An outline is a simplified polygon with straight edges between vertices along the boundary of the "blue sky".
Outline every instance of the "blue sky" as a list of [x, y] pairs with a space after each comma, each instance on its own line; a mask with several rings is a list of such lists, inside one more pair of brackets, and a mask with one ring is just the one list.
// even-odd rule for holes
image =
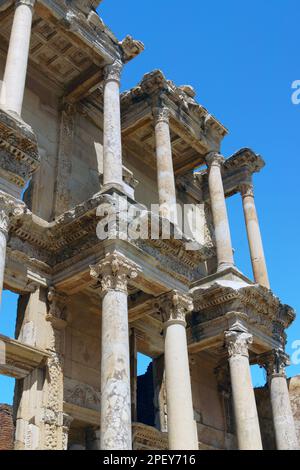
[[[99, 11], [104, 21], [120, 39], [129, 34], [145, 43], [145, 52], [128, 64], [124, 71], [122, 89], [135, 86], [145, 73], [158, 68], [177, 84], [191, 84], [197, 90], [197, 99], [229, 129], [229, 136], [225, 138], [222, 148], [223, 155], [229, 156], [239, 148], [247, 146], [261, 154], [266, 162], [266, 168], [255, 177], [255, 187], [256, 201], [272, 289], [284, 301], [300, 311], [298, 268], [300, 264], [298, 244], [300, 238], [299, 201], [299, 181], [300, 106], [291, 104], [292, 82], [300, 78], [299, 57], [299, 0], [293, 0], [225, 0], [206, 1], [192, 0], [184, 2], [177, 0], [102, 0]], [[236, 264], [245, 274], [252, 276], [250, 260], [240, 198], [236, 196], [228, 202]], [[0, 331], [13, 336], [14, 309], [12, 297], [5, 295], [0, 322]], [[288, 353], [293, 354], [292, 343], [300, 338], [300, 316], [288, 331]], [[11, 401], [11, 381], [0, 379], [0, 401]], [[254, 386], [262, 382], [262, 372], [254, 371]], [[300, 374], [300, 365], [293, 365], [288, 370], [289, 375]], [[145, 367], [145, 360], [139, 360], [140, 372]]]

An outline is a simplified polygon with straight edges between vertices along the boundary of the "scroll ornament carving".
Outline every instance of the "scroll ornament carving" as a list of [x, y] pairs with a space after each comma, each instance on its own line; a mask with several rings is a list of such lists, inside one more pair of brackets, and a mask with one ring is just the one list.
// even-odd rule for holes
[[116, 61], [111, 64], [106, 65], [104, 69], [104, 78], [105, 82], [110, 81], [115, 81], [120, 82], [121, 78], [121, 75], [123, 66], [121, 62], [117, 61]]
[[17, 217], [21, 215], [25, 212], [26, 208], [25, 204], [23, 202], [16, 199], [1, 191], [0, 192], [0, 231], [4, 233], [7, 236], [10, 226], [10, 221], [12, 217]]
[[161, 315], [163, 323], [167, 325], [171, 323], [175, 323], [186, 324], [186, 315], [193, 310], [193, 303], [191, 298], [187, 295], [181, 294], [176, 291], [172, 291], [172, 292], [165, 294], [155, 301], [155, 306]]
[[222, 155], [217, 152], [211, 152], [207, 154], [205, 158], [206, 162], [209, 167], [215, 166], [222, 167], [220, 166], [224, 163], [225, 159]]
[[60, 442], [59, 435], [62, 431], [62, 418], [63, 396], [63, 358], [61, 354], [57, 353], [53, 353], [51, 358], [48, 361], [48, 380], [47, 403], [45, 409], [44, 407], [43, 421], [45, 425], [45, 447], [50, 450], [58, 449], [59, 443]]
[[228, 349], [228, 354], [230, 358], [236, 356], [244, 356], [249, 357], [248, 345], [252, 344], [253, 340], [253, 336], [249, 333], [238, 331], [230, 331], [225, 331], [225, 342]]
[[129, 280], [136, 278], [141, 270], [137, 265], [129, 260], [123, 255], [115, 250], [112, 254], [107, 254], [105, 258], [98, 264], [90, 267], [91, 271], [90, 272], [92, 278], [100, 285], [102, 294], [104, 294], [110, 290], [115, 290], [123, 292], [127, 294], [127, 285]]
[[169, 123], [169, 119], [170, 113], [169, 109], [167, 107], [161, 106], [162, 107], [157, 107], [153, 108], [153, 113], [155, 124], [157, 124], [161, 122]]
[[239, 186], [239, 191], [240, 191], [243, 198], [246, 197], [254, 197], [254, 187], [252, 183], [244, 183]]
[[266, 355], [264, 360], [262, 361], [267, 373], [269, 379], [280, 376], [281, 377], [286, 377], [286, 373], [285, 368], [290, 365], [290, 361], [289, 356], [285, 353], [283, 349], [280, 348], [273, 350], [270, 354]]

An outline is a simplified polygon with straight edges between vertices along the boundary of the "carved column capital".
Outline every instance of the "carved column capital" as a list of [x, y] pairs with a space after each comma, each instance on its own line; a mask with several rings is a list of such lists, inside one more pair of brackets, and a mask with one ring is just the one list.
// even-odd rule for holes
[[21, 5], [25, 5], [30, 7], [33, 8], [35, 4], [35, 1], [37, 0], [16, 0], [15, 2], [15, 6], [16, 8]]
[[154, 121], [155, 125], [161, 122], [163, 122], [169, 124], [170, 111], [167, 107], [163, 106], [159, 106], [161, 107], [154, 107], [152, 112], [153, 112]]
[[275, 377], [286, 377], [286, 373], [285, 368], [290, 365], [290, 359], [283, 349], [277, 348], [261, 356], [258, 360], [258, 364], [266, 369], [267, 375], [269, 380]]
[[229, 357], [242, 356], [249, 357], [249, 352], [248, 347], [253, 341], [253, 336], [246, 332], [230, 330], [225, 332], [225, 343], [227, 347]]
[[67, 325], [67, 307], [68, 297], [64, 294], [56, 291], [54, 287], [50, 287], [48, 291], [47, 298], [48, 298], [49, 306], [48, 312], [46, 318], [47, 321], [51, 322], [54, 328], [60, 330], [64, 329]]
[[250, 197], [254, 197], [254, 186], [252, 182], [244, 182], [239, 185], [238, 190], [240, 191], [242, 198], [250, 196]]
[[118, 61], [116, 61], [111, 64], [106, 65], [104, 68], [104, 81], [106, 82], [111, 81], [115, 81], [119, 83], [120, 83], [121, 79], [121, 75], [123, 67], [122, 63]]
[[112, 252], [114, 253], [109, 254], [98, 264], [90, 266], [90, 275], [100, 285], [102, 296], [108, 291], [114, 290], [123, 292], [127, 294], [127, 289], [128, 281], [137, 277], [141, 270], [138, 265], [128, 259], [122, 254], [116, 251]]
[[205, 156], [205, 160], [209, 168], [213, 166], [217, 166], [220, 168], [223, 163], [224, 163], [225, 159], [222, 155], [217, 152], [210, 152]]
[[193, 310], [193, 303], [191, 298], [187, 295], [181, 294], [177, 291], [173, 291], [159, 297], [159, 298], [155, 300], [155, 307], [161, 315], [161, 317], [165, 327], [171, 324], [181, 324], [186, 325], [186, 315]]
[[0, 192], [0, 231], [7, 237], [10, 225], [10, 221], [12, 217], [17, 217], [22, 215], [26, 211], [26, 206], [23, 202], [16, 199], [1, 191]]

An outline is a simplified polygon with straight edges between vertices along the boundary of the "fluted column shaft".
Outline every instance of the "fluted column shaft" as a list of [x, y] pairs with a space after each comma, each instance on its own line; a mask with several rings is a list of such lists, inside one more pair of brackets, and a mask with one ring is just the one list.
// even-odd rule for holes
[[227, 331], [225, 334], [225, 339], [228, 350], [231, 382], [235, 420], [238, 445], [239, 450], [262, 450], [262, 443], [255, 397], [252, 383], [249, 360], [248, 346], [252, 341], [252, 336], [246, 332], [234, 331]]
[[276, 443], [277, 450], [299, 450], [299, 444], [296, 432], [294, 419], [291, 406], [287, 382], [285, 368], [289, 363], [289, 359], [282, 349], [278, 349], [273, 351], [266, 357], [264, 365], [267, 371], [268, 381], [272, 411]]
[[107, 65], [105, 69], [104, 86], [104, 116], [103, 139], [103, 184], [106, 186], [113, 185], [122, 186], [122, 155], [121, 132], [120, 101], [120, 80], [122, 69], [122, 64], [117, 61], [110, 65]]
[[176, 196], [175, 181], [173, 165], [172, 151], [169, 122], [169, 110], [163, 106], [159, 108], [155, 108], [153, 113], [154, 117], [155, 132], [156, 150], [157, 177], [160, 211], [160, 215], [166, 218], [176, 224], [177, 222]]
[[209, 167], [208, 174], [208, 180], [210, 197], [213, 220], [215, 235], [218, 266], [218, 272], [228, 267], [234, 266], [233, 252], [229, 225], [223, 184], [221, 172], [221, 166], [224, 160], [222, 156], [216, 153], [211, 153], [206, 156], [206, 161]]
[[0, 102], [7, 110], [14, 112], [20, 116], [21, 114], [25, 86], [30, 42], [33, 11], [35, 0], [17, 0], [11, 33], [1, 93]]
[[120, 253], [114, 251], [98, 264], [91, 267], [91, 275], [100, 282], [102, 295], [102, 332], [101, 355], [101, 436], [100, 441], [102, 450], [128, 450], [132, 449], [131, 426], [131, 405], [130, 372], [129, 338], [128, 323], [127, 282], [138, 275], [139, 268]]
[[161, 313], [164, 324], [165, 356], [166, 391], [167, 397], [168, 429], [169, 450], [179, 450], [198, 449], [198, 444], [196, 424], [194, 418], [190, 375], [188, 355], [185, 318], [187, 313], [192, 310], [192, 302], [189, 297], [179, 294], [176, 292], [171, 292], [159, 298], [158, 303], [158, 307]]
[[265, 287], [269, 288], [270, 286], [267, 269], [261, 235], [255, 204], [253, 187], [252, 183], [245, 183], [240, 186], [241, 195], [242, 197], [244, 214], [247, 232], [249, 246], [254, 279], [259, 284]]

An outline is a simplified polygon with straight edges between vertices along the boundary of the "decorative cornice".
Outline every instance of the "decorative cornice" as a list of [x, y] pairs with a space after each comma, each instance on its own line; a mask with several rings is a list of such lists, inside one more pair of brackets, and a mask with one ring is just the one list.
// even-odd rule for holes
[[193, 311], [193, 304], [192, 299], [188, 296], [180, 293], [176, 291], [174, 291], [164, 294], [154, 301], [154, 305], [155, 307], [161, 315], [162, 321], [164, 324], [164, 328], [172, 324], [181, 324], [186, 325], [186, 315]]
[[101, 294], [103, 295], [109, 291], [115, 290], [116, 291], [120, 291], [127, 294], [127, 289], [128, 281], [136, 278], [141, 270], [138, 265], [134, 263], [122, 254], [116, 251], [112, 253], [108, 253], [104, 259], [97, 264], [90, 267], [90, 275], [96, 282], [95, 287], [101, 287]]
[[167, 107], [161, 106], [163, 107], [157, 107], [153, 108], [153, 114], [155, 125], [162, 122], [169, 124], [170, 111]]
[[235, 153], [227, 159], [225, 160], [224, 165], [224, 170], [233, 170], [237, 168], [245, 167], [250, 175], [261, 170], [265, 165], [265, 163], [261, 156], [257, 154], [249, 148], [242, 148]]
[[22, 215], [26, 210], [26, 206], [23, 202], [16, 199], [10, 196], [2, 191], [0, 191], [0, 231], [6, 235], [7, 237], [12, 217], [18, 217]]
[[242, 356], [249, 357], [249, 352], [248, 347], [253, 341], [253, 336], [246, 332], [230, 330], [224, 333], [225, 338], [225, 342], [228, 352], [229, 358], [237, 356]]
[[119, 42], [119, 44], [122, 50], [123, 54], [123, 59], [124, 63], [125, 63], [131, 60], [142, 52], [144, 51], [144, 45], [141, 41], [135, 40], [129, 35], [127, 35], [123, 40]]
[[210, 152], [205, 156], [205, 160], [209, 168], [213, 166], [216, 166], [220, 168], [223, 163], [224, 163], [225, 159], [222, 155], [216, 152]]
[[106, 65], [104, 68], [104, 82], [115, 81], [119, 83], [120, 83], [123, 66], [121, 62], [117, 61], [116, 61], [111, 64]]

